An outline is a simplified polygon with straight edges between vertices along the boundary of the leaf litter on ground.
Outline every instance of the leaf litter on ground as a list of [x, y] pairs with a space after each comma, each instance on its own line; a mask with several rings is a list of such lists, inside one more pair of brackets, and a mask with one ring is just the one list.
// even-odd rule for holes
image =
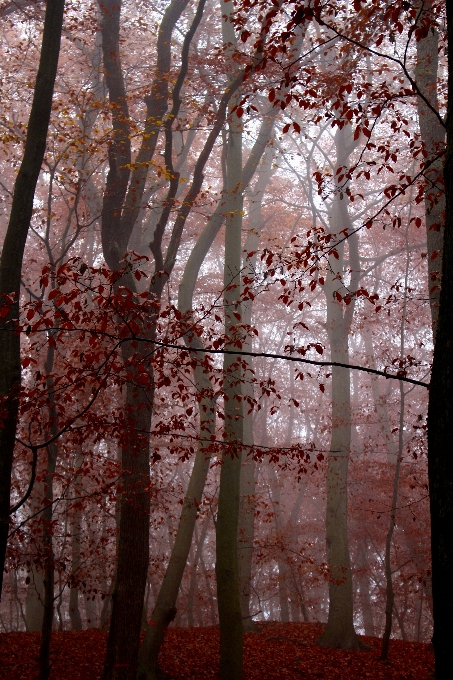
[[[426, 680], [433, 677], [434, 659], [431, 645], [392, 639], [390, 643], [389, 663], [379, 661], [381, 642], [379, 638], [364, 637], [365, 642], [373, 648], [367, 651], [333, 650], [319, 647], [315, 642], [323, 630], [323, 625], [314, 623], [268, 623], [260, 625], [259, 632], [244, 635], [244, 680], [293, 680], [299, 678], [310, 680]], [[161, 666], [172, 680], [217, 680], [219, 673], [219, 627], [202, 628], [171, 628], [167, 631], [160, 657]], [[52, 668], [49, 680], [101, 680], [106, 646], [107, 634], [96, 630], [73, 632], [54, 632], [52, 636], [51, 655]], [[40, 633], [0, 633], [0, 680], [35, 680], [38, 676], [38, 661]]]

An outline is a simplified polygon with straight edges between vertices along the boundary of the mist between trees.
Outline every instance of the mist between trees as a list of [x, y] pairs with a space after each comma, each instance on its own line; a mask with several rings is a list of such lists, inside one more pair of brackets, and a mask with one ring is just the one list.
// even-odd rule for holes
[[[450, 668], [453, 597], [449, 443], [451, 396], [451, 277], [440, 277], [451, 265], [447, 99], [447, 16], [443, 2], [294, 2], [287, 0], [105, 0], [101, 2], [19, 0], [1, 5], [0, 126], [1, 147], [0, 378], [0, 556], [4, 566], [0, 631], [41, 631], [40, 680], [50, 677], [49, 648], [52, 630], [99, 628], [109, 632], [103, 680], [161, 679], [158, 656], [167, 626], [220, 626], [220, 678], [241, 680], [243, 635], [266, 621], [326, 623], [320, 646], [364, 650], [362, 635], [383, 637], [382, 658], [391, 657], [390, 636], [429, 643], [434, 632], [437, 680]], [[435, 439], [428, 455], [427, 401]], [[430, 491], [434, 542], [431, 552]]]

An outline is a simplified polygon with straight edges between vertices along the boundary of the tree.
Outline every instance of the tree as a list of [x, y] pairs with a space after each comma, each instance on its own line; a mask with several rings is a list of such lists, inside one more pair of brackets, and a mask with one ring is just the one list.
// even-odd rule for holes
[[[430, 390], [428, 418], [428, 463], [430, 492], [434, 630], [433, 639], [436, 663], [436, 679], [447, 678], [451, 668], [452, 656], [449, 634], [452, 625], [453, 599], [452, 577], [453, 559], [451, 536], [451, 526], [453, 519], [453, 498], [451, 482], [453, 478], [452, 461], [449, 443], [449, 433], [452, 416], [453, 393], [453, 380], [451, 324], [453, 320], [452, 295], [452, 278], [449, 274], [453, 265], [453, 171], [452, 167], [453, 153], [453, 56], [451, 48], [448, 53], [448, 105], [446, 121], [447, 143], [444, 170], [445, 194], [446, 204], [440, 300]], [[453, 33], [453, 11], [451, 5], [446, 3], [448, 39], [451, 44]]]
[[[140, 630], [147, 630], [138, 658], [139, 677], [159, 678], [158, 654], [167, 626], [216, 624], [220, 607], [223, 675], [241, 674], [241, 624], [272, 619], [329, 621], [323, 639], [329, 645], [361, 647], [357, 633], [383, 630], [386, 577], [381, 558], [387, 548], [387, 567], [391, 566], [396, 635], [427, 640], [431, 626], [425, 450], [427, 387], [432, 337], [427, 299], [428, 260], [438, 248], [425, 243], [424, 225], [431, 198], [441, 206], [437, 168], [443, 143], [421, 139], [416, 100], [423, 90], [418, 36], [433, 53], [430, 27], [434, 21], [439, 33], [439, 69], [429, 69], [429, 89], [436, 81], [439, 103], [421, 98], [431, 133], [443, 111], [443, 38], [437, 2], [427, 12], [399, 3], [314, 4], [303, 8], [292, 3], [171, 2], [150, 6], [128, 0], [91, 5], [69, 19], [43, 172], [38, 183], [22, 282], [21, 313], [23, 376], [11, 494], [14, 506], [7, 564], [12, 573], [5, 585], [14, 607], [0, 612], [10, 627], [24, 626], [19, 610], [38, 573], [47, 575], [47, 608], [60, 628], [111, 624], [105, 677], [134, 677]], [[7, 206], [25, 114], [7, 84], [31, 80], [20, 47], [24, 31], [35, 37], [34, 11], [27, 27], [9, 24], [1, 48], [5, 96], [0, 104], [2, 195]], [[397, 523], [388, 532], [396, 451], [401, 459], [398, 485], [408, 507], [397, 507]], [[401, 426], [398, 383], [411, 384]], [[32, 455], [38, 479], [28, 495]], [[405, 319], [405, 348], [400, 347], [401, 317]], [[214, 585], [216, 549], [219, 595], [217, 603]], [[406, 280], [407, 252], [412, 266]]]
[[54, 86], [57, 70], [63, 21], [64, 0], [49, 0], [46, 9], [40, 58], [22, 163], [15, 184], [9, 223], [4, 241], [0, 263], [0, 353], [4, 367], [1, 374], [0, 391], [2, 402], [2, 426], [0, 430], [0, 554], [0, 590], [2, 582], [9, 524], [11, 475], [16, 432], [21, 378], [20, 353], [20, 334], [18, 329], [20, 284], [24, 251], [32, 215], [34, 195], [46, 148], [46, 141], [51, 112]]

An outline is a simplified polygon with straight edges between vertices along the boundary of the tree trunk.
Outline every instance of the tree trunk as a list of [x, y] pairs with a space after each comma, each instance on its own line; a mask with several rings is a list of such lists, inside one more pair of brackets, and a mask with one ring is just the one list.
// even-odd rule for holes
[[[428, 263], [428, 278], [430, 305], [432, 318], [433, 334], [435, 338], [439, 306], [440, 285], [442, 270], [442, 258], [444, 227], [445, 195], [443, 184], [443, 160], [441, 156], [424, 172], [428, 184], [425, 190], [425, 212], [427, 239]], [[417, 62], [415, 70], [415, 78], [418, 88], [437, 112], [439, 108], [437, 92], [438, 66], [438, 52], [439, 34], [433, 25], [428, 31], [427, 36], [416, 42], [417, 48]], [[445, 129], [435, 114], [419, 96], [417, 102], [420, 131], [427, 155], [427, 162], [443, 153], [445, 142]], [[430, 12], [432, 4], [431, 0], [424, 0], [423, 7], [425, 12]]]
[[196, 366], [195, 373], [195, 381], [203, 396], [200, 403], [200, 439], [194, 465], [184, 501], [177, 532], [169, 563], [151, 617], [151, 623], [148, 627], [143, 643], [140, 649], [138, 678], [147, 680], [160, 677], [161, 673], [158, 666], [158, 654], [163, 641], [164, 633], [176, 614], [176, 601], [191, 545], [193, 532], [197, 516], [198, 507], [201, 502], [205, 482], [209, 469], [211, 457], [209, 446], [210, 437], [215, 434], [215, 408], [209, 376], [200, 364]]
[[[360, 649], [364, 646], [354, 629], [352, 577], [348, 537], [348, 473], [351, 438], [351, 416], [350, 369], [333, 366], [332, 371], [332, 429], [330, 450], [328, 456], [326, 526], [326, 540], [327, 560], [330, 572], [329, 581], [329, 613], [326, 629], [318, 641], [321, 646], [345, 649]], [[349, 364], [348, 337], [354, 309], [354, 297], [347, 306], [337, 295], [353, 294], [357, 289], [360, 272], [357, 235], [351, 234], [348, 240], [351, 280], [346, 290], [343, 283], [344, 269], [344, 241], [336, 249], [338, 257], [329, 256], [329, 266], [324, 288], [327, 306], [327, 323], [332, 361]], [[331, 205], [330, 223], [331, 233], [339, 235], [342, 230], [352, 231], [352, 223], [347, 206], [348, 197], [338, 189]], [[349, 157], [355, 147], [352, 137], [351, 126], [347, 124], [334, 135], [337, 157], [335, 170], [341, 166], [347, 166]]]
[[[326, 630], [318, 641], [321, 646], [343, 649], [360, 649], [360, 642], [355, 632], [353, 622], [353, 602], [352, 579], [348, 541], [347, 512], [347, 488], [350, 436], [350, 410], [349, 369], [332, 367], [332, 436], [328, 460], [326, 532], [327, 558], [330, 571], [329, 576], [329, 615]], [[350, 363], [347, 347], [347, 338], [341, 337], [342, 333], [334, 325], [331, 335], [331, 357], [333, 362]], [[341, 304], [332, 302], [333, 305]]]
[[400, 381], [400, 412], [399, 435], [399, 449], [398, 456], [395, 467], [392, 502], [389, 527], [386, 538], [385, 553], [386, 602], [385, 611], [385, 627], [382, 644], [380, 660], [387, 661], [388, 657], [394, 606], [394, 594], [391, 565], [391, 547], [396, 520], [396, 514], [398, 495], [399, 478], [402, 459], [403, 445], [404, 405], [404, 394], [403, 383]]
[[[389, 526], [386, 538], [385, 557], [386, 597], [385, 617], [386, 621], [382, 644], [381, 655], [380, 659], [383, 661], [388, 661], [389, 645], [392, 628], [393, 613], [394, 605], [394, 594], [391, 565], [391, 547], [396, 521], [400, 472], [404, 446], [404, 416], [405, 400], [404, 383], [399, 381], [400, 401], [400, 406], [399, 429], [398, 452], [394, 474], [392, 500]], [[409, 251], [407, 249], [406, 256], [406, 266], [405, 277], [404, 300], [400, 328], [400, 357], [403, 361], [405, 350], [405, 325], [407, 310], [407, 305], [408, 283], [410, 263]], [[408, 248], [408, 223], [406, 231], [406, 248]]]
[[46, 489], [45, 498], [46, 506], [42, 514], [43, 528], [43, 548], [45, 556], [44, 587], [44, 605], [41, 642], [39, 656], [39, 673], [38, 680], [48, 680], [51, 668], [50, 659], [50, 646], [54, 614], [54, 555], [53, 551], [52, 528], [53, 474], [54, 475], [57, 456], [57, 450], [55, 445], [51, 444], [48, 448], [48, 463], [45, 484]]
[[132, 385], [127, 386], [126, 412], [135, 414], [132, 431], [135, 435], [128, 438], [122, 452], [123, 489], [120, 501], [120, 526], [118, 542], [118, 557], [116, 581], [112, 596], [112, 615], [108, 641], [106, 663], [104, 674], [104, 680], [135, 680], [142, 614], [149, 558], [149, 520], [150, 506], [147, 485], [149, 481], [149, 438], [148, 434], [151, 424], [151, 411], [150, 406], [153, 402], [153, 394]]
[[[79, 608], [79, 589], [76, 583], [79, 576], [79, 570], [81, 565], [80, 554], [80, 542], [82, 513], [80, 508], [77, 505], [74, 510], [74, 514], [71, 526], [71, 575], [73, 580], [70, 584], [69, 614], [72, 630], [82, 630], [82, 620]], [[75, 495], [79, 495], [81, 490], [81, 476], [79, 471], [76, 475], [74, 485]], [[82, 463], [82, 456], [80, 450], [77, 450], [75, 465], [77, 470], [80, 470]]]
[[64, 7], [64, 0], [47, 0], [41, 52], [33, 100], [28, 125], [23, 160], [15, 182], [11, 212], [0, 261], [0, 355], [2, 359], [2, 369], [0, 373], [0, 398], [2, 402], [2, 409], [6, 412], [0, 432], [0, 550], [0, 595], [2, 583], [9, 525], [11, 475], [17, 423], [21, 377], [20, 354], [20, 334], [15, 330], [19, 315], [19, 299], [22, 264], [24, 251], [32, 214], [35, 190], [46, 148], [46, 141], [51, 112], [53, 92], [59, 56]]
[[[240, 600], [238, 558], [238, 526], [240, 495], [240, 480], [243, 434], [242, 372], [241, 357], [224, 354], [224, 391], [225, 443], [222, 459], [216, 531], [216, 564], [217, 594], [220, 628], [220, 680], [242, 680], [243, 664], [243, 632]], [[241, 121], [234, 112], [228, 129], [227, 170], [227, 183], [224, 280], [224, 298], [225, 332], [228, 339], [226, 349], [234, 349], [242, 339], [242, 332], [236, 328], [242, 321], [241, 305], [242, 215], [243, 202], [242, 171], [242, 130]], [[228, 20], [222, 22], [224, 43], [234, 49], [235, 41], [234, 29]], [[232, 2], [222, 3], [222, 12], [229, 16], [233, 13]]]
[[[209, 451], [204, 439], [209, 440], [215, 429], [214, 413], [211, 393], [211, 384], [201, 357], [195, 372], [196, 383], [202, 394], [208, 395], [207, 399], [202, 401], [200, 412], [200, 426], [201, 440], [191, 480], [199, 495], [183, 507], [178, 535], [162, 587], [154, 609], [152, 620], [155, 625], [149, 626], [140, 654], [140, 677], [153, 678], [160, 673], [157, 661], [158, 654], [163, 638], [164, 631], [174, 616], [176, 599], [190, 546], [196, 515], [196, 503], [200, 502], [206, 476], [209, 466]], [[180, 288], [180, 310], [186, 313], [190, 311], [192, 304], [192, 294], [199, 268], [216, 232], [220, 227], [222, 220], [214, 218], [220, 217], [216, 212], [209, 226], [213, 225], [214, 229], [204, 232], [197, 243], [198, 248], [194, 250], [194, 257], [189, 259]], [[217, 128], [214, 128], [196, 165], [193, 186], [201, 185], [200, 175], [207, 157], [205, 151], [208, 147], [212, 148], [213, 141], [220, 130], [219, 123], [223, 122], [223, 111], [219, 108]], [[173, 234], [163, 269], [170, 272], [174, 264], [176, 251], [172, 245]], [[240, 84], [240, 77], [234, 79], [235, 85], [231, 85], [228, 90], [228, 99]], [[155, 234], [152, 248], [155, 255], [157, 239]], [[192, 346], [198, 342], [192, 335], [189, 339]], [[160, 220], [155, 230], [161, 234]], [[174, 233], [178, 233], [178, 220], [175, 224]], [[192, 198], [191, 190], [188, 195]], [[170, 164], [169, 158], [166, 165]]]
[[428, 424], [428, 469], [430, 498], [434, 629], [433, 642], [435, 657], [435, 680], [446, 680], [450, 677], [453, 664], [453, 647], [451, 643], [451, 632], [453, 628], [453, 544], [451, 537], [453, 522], [453, 457], [451, 453], [451, 426], [453, 419], [453, 275], [453, 180], [453, 5], [448, 1], [446, 5], [449, 48], [448, 55], [448, 99], [447, 122], [447, 146], [444, 173], [446, 197], [446, 212], [443, 255], [443, 272], [432, 374], [429, 395]]
[[367, 557], [367, 540], [361, 540], [358, 549], [356, 564], [357, 566], [357, 572], [356, 576], [358, 584], [360, 602], [362, 614], [362, 618], [365, 634], [366, 636], [375, 637], [375, 627], [373, 613], [372, 603], [370, 595], [370, 586], [369, 567]]
[[[260, 630], [251, 617], [250, 604], [256, 499], [255, 494], [255, 482], [256, 466], [253, 456], [254, 435], [253, 430], [254, 378], [253, 357], [244, 357], [243, 397], [245, 401], [243, 432], [244, 447], [241, 470], [239, 523], [238, 532], [238, 559], [241, 607], [244, 632], [252, 632]], [[252, 191], [249, 203], [249, 228], [244, 249], [244, 257], [242, 278], [244, 282], [243, 286], [252, 286], [256, 268], [257, 254], [261, 233], [265, 223], [262, 213], [262, 204], [266, 188], [272, 174], [272, 164], [273, 152], [266, 150], [263, 155], [262, 163], [258, 173], [258, 178]], [[243, 300], [242, 308], [243, 323], [247, 326], [252, 326], [253, 299], [251, 296]], [[251, 352], [253, 348], [253, 334], [245, 332], [243, 343], [244, 350]], [[250, 258], [248, 253], [254, 253]]]
[[[378, 378], [373, 376], [371, 379], [372, 391], [378, 423], [378, 427], [384, 441], [387, 460], [391, 465], [395, 465], [398, 457], [398, 443], [395, 442], [390, 424], [387, 404], [390, 394], [388, 390], [392, 388], [387, 383], [385, 392], [381, 392]], [[400, 528], [404, 531], [404, 537], [408, 550], [417, 569], [419, 575], [424, 575], [422, 583], [430, 612], [432, 613], [432, 595], [431, 580], [425, 576], [429, 573], [429, 568], [422, 554], [422, 544], [418, 547], [415, 543], [412, 528], [412, 521], [408, 520], [406, 513], [401, 513], [399, 519]], [[372, 334], [366, 328], [363, 334], [367, 361], [367, 365], [372, 368], [376, 368], [372, 338]]]
[[[157, 49], [157, 65], [150, 96], [146, 97], [147, 117], [141, 146], [131, 174], [131, 139], [127, 96], [122, 72], [119, 44], [121, 2], [105, 0], [102, 27], [104, 65], [113, 121], [113, 138], [109, 148], [109, 168], [102, 210], [102, 241], [105, 260], [113, 271], [119, 271], [140, 209], [149, 166], [155, 150], [162, 119], [168, 107], [168, 75], [171, 63], [171, 36], [176, 23], [187, 5], [187, 0], [169, 2], [160, 26]], [[150, 452], [149, 437], [154, 399], [154, 388], [143, 388], [127, 383], [125, 411], [131, 422], [131, 435], [124, 443], [122, 455], [123, 491], [120, 502], [120, 523], [116, 580], [112, 596], [112, 615], [103, 680], [135, 680], [143, 606], [149, 557], [149, 460]], [[135, 281], [130, 272], [121, 278], [121, 283], [135, 293]], [[122, 347], [124, 360], [130, 359], [135, 350], [127, 344]], [[152, 386], [154, 382], [152, 367], [148, 367], [148, 384]], [[155, 324], [147, 336], [152, 340], [156, 332]], [[144, 364], [147, 349], [143, 346], [140, 350]], [[161, 290], [155, 296], [160, 299]]]
[[[49, 656], [50, 652], [50, 646], [54, 615], [54, 604], [55, 558], [53, 548], [53, 478], [55, 473], [58, 456], [58, 445], [54, 442], [46, 446], [47, 454], [47, 466], [44, 484], [44, 509], [42, 513], [44, 562], [45, 566], [43, 586], [44, 590], [44, 605], [41, 642], [39, 657], [39, 680], [48, 680], [51, 668]], [[49, 396], [49, 430], [48, 434], [55, 438], [58, 433], [58, 414], [53, 396], [55, 392], [55, 385], [53, 375], [55, 359], [55, 344], [53, 340], [57, 329], [49, 332], [47, 353], [45, 365], [46, 383]]]

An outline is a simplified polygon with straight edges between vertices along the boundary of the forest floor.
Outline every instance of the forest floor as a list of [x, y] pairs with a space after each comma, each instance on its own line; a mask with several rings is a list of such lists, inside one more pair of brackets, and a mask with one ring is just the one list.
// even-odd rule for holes
[[[377, 638], [363, 638], [373, 649], [369, 651], [346, 651], [320, 648], [314, 642], [323, 629], [320, 624], [290, 623], [266, 623], [259, 632], [245, 635], [244, 650], [245, 680], [293, 680], [299, 677], [308, 680], [427, 680], [433, 677], [434, 659], [431, 645], [391, 639], [388, 664], [379, 661], [381, 640]], [[173, 680], [215, 680], [218, 676], [219, 628], [170, 628], [167, 632], [160, 659], [162, 667]], [[51, 657], [53, 662], [51, 680], [99, 680], [102, 672], [106, 643], [106, 634], [96, 630], [75, 632], [55, 632], [52, 637]], [[37, 661], [40, 639], [40, 633], [0, 633], [0, 680], [36, 680], [38, 667]]]

